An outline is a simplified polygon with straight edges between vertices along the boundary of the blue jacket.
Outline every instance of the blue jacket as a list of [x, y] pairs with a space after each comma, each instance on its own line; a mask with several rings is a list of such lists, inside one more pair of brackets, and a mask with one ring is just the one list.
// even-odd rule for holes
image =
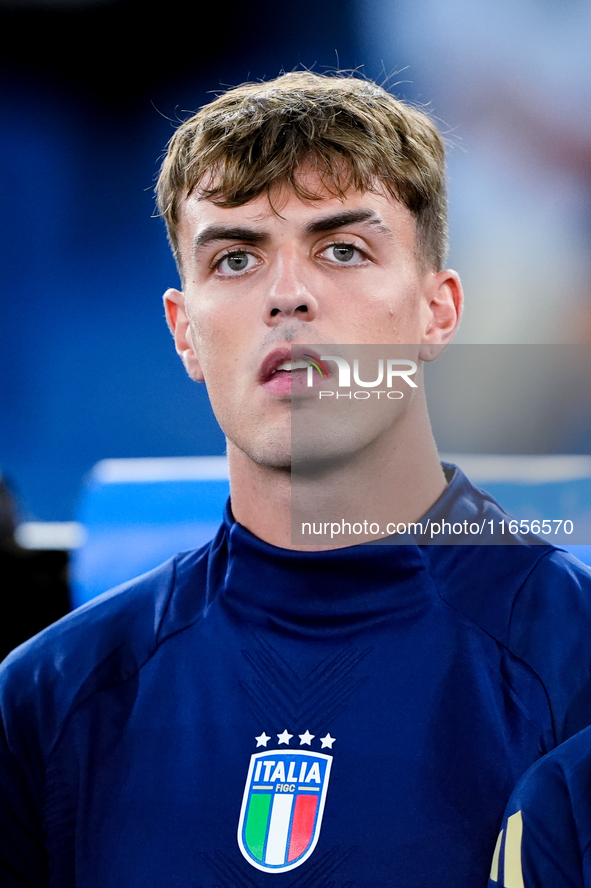
[[[486, 885], [503, 809], [518, 778], [537, 758], [591, 722], [591, 587], [589, 571], [569, 555], [533, 539], [511, 538], [511, 545], [364, 545], [304, 554], [267, 545], [233, 521], [229, 508], [216, 538], [201, 550], [181, 554], [152, 572], [81, 607], [13, 652], [2, 665], [0, 709], [0, 883], [7, 888], [181, 888], [329, 888], [475, 888]], [[446, 491], [429, 513], [430, 520], [500, 519], [505, 513], [457, 470]]]

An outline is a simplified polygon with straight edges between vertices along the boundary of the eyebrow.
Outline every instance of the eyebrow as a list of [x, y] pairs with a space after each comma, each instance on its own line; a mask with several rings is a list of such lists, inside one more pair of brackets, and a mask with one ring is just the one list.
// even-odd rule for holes
[[245, 227], [233, 227], [216, 224], [212, 224], [204, 229], [195, 238], [194, 243], [196, 247], [201, 247], [215, 241], [232, 240], [252, 242], [260, 242], [269, 239], [268, 233]]
[[[381, 232], [392, 234], [373, 210], [367, 209], [355, 209], [341, 212], [312, 221], [305, 228], [306, 234], [313, 234], [331, 231], [348, 225], [366, 222], [377, 227]], [[255, 243], [260, 243], [270, 239], [269, 233], [244, 226], [237, 227], [218, 224], [212, 224], [203, 229], [194, 239], [195, 248], [200, 248], [213, 242], [231, 240]]]
[[372, 225], [376, 225], [382, 232], [391, 234], [391, 232], [376, 213], [372, 210], [359, 208], [361, 209], [344, 211], [322, 218], [310, 222], [306, 227], [306, 232], [312, 234], [325, 232], [340, 228], [349, 225], [363, 222], [367, 222]]

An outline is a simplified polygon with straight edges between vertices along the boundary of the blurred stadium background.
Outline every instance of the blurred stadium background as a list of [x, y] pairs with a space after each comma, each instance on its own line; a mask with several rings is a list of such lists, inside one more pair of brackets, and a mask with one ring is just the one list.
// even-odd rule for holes
[[[160, 220], [155, 218], [152, 190], [161, 154], [177, 122], [223, 87], [305, 66], [318, 71], [353, 68], [390, 86], [397, 95], [426, 106], [439, 122], [449, 142], [451, 265], [462, 273], [468, 306], [458, 341], [465, 343], [589, 343], [591, 330], [591, 5], [585, 0], [555, 4], [545, 0], [301, 0], [297, 3], [189, 4], [175, 0], [152, 8], [136, 0], [0, 0], [0, 117], [3, 125], [0, 149], [2, 286], [0, 370], [0, 470], [16, 498], [23, 545], [40, 546], [40, 536], [26, 537], [26, 524], [59, 522], [47, 546], [73, 547], [84, 479], [100, 459], [221, 456], [225, 447], [203, 389], [186, 379], [164, 323], [160, 294], [178, 281]], [[591, 417], [587, 409], [574, 409], [565, 386], [552, 377], [554, 407], [546, 421], [547, 399], [526, 397], [538, 407], [529, 439], [503, 434], [497, 453], [589, 453]], [[445, 451], [485, 453], [490, 449], [490, 424], [480, 422], [491, 402], [475, 398], [472, 428], [484, 428], [467, 443], [439, 410], [435, 431]]]

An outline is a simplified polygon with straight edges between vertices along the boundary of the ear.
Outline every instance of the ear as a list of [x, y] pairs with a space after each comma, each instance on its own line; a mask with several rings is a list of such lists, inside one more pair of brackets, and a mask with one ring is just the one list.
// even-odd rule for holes
[[426, 305], [425, 316], [426, 320], [419, 357], [424, 361], [432, 361], [443, 351], [452, 339], [459, 325], [463, 307], [463, 293], [460, 278], [455, 271], [447, 269], [440, 272], [433, 274], [427, 284], [425, 293]]
[[204, 376], [194, 347], [191, 329], [185, 308], [184, 294], [176, 289], [169, 289], [165, 293], [163, 298], [166, 318], [168, 326], [174, 338], [176, 350], [181, 358], [189, 376], [194, 380], [200, 382], [204, 381]]

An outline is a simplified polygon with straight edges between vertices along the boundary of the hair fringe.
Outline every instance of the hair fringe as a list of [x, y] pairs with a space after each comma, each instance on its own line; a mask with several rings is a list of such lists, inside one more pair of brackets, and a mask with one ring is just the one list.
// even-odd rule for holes
[[[246, 83], [224, 92], [180, 125], [169, 142], [156, 187], [159, 212], [165, 218], [169, 239], [179, 266], [178, 243], [179, 210], [182, 201], [198, 187], [202, 196], [222, 207], [239, 207], [265, 193], [271, 202], [272, 189], [287, 184], [303, 202], [317, 201], [328, 193], [343, 200], [348, 190], [371, 191], [384, 190], [405, 204], [415, 217], [418, 256], [426, 266], [442, 268], [447, 248], [447, 238], [444, 140], [427, 113], [399, 100], [359, 72], [319, 74], [304, 70], [287, 73], [269, 82]], [[302, 169], [314, 169], [323, 190], [314, 192], [301, 175]]]

